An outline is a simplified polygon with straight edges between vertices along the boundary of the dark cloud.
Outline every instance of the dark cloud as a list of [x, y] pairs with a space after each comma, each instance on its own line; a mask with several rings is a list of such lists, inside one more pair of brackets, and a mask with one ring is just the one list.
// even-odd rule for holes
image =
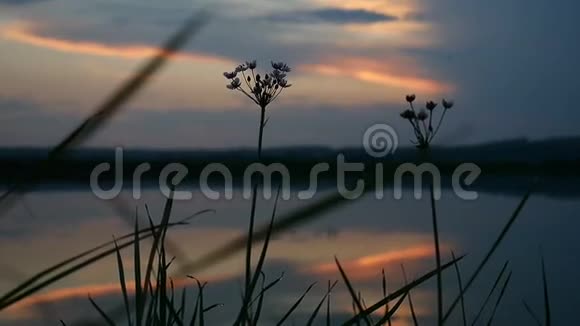
[[36, 105], [26, 101], [18, 99], [10, 98], [6, 98], [0, 97], [0, 111], [4, 113], [11, 112], [9, 113], [20, 112], [26, 112], [35, 111], [39, 109]]
[[15, 6], [25, 5], [42, 2], [48, 1], [50, 0], [0, 0], [0, 5], [4, 5]]
[[358, 24], [392, 21], [397, 20], [396, 17], [370, 11], [364, 10], [351, 10], [331, 8], [320, 9], [301, 11], [295, 11], [270, 15], [265, 18], [268, 20], [278, 22], [305, 23], [328, 23], [339, 24], [360, 23]]

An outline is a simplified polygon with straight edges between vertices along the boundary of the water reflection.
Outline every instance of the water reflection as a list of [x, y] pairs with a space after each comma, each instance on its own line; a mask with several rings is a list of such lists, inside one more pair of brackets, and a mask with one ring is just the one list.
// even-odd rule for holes
[[[307, 318], [324, 293], [327, 280], [340, 279], [333, 262], [337, 255], [368, 305], [381, 297], [381, 269], [385, 269], [391, 290], [403, 285], [400, 266], [404, 264], [411, 278], [430, 270], [434, 265], [428, 200], [415, 200], [410, 193], [398, 202], [387, 195], [383, 201], [368, 196], [343, 208], [329, 212], [322, 218], [276, 238], [271, 245], [266, 271], [269, 278], [273, 279], [284, 273], [284, 281], [272, 291], [264, 319], [272, 321], [280, 317], [311, 281], [319, 283], [301, 307], [302, 317]], [[566, 322], [565, 316], [574, 316], [574, 307], [580, 300], [580, 286], [566, 281], [573, 280], [580, 263], [580, 247], [575, 234], [580, 223], [576, 217], [580, 204], [572, 199], [559, 200], [536, 195], [531, 201], [483, 277], [474, 287], [467, 305], [478, 308], [503, 262], [508, 259], [515, 276], [496, 320], [498, 325], [524, 324], [528, 321], [520, 301], [524, 297], [541, 309], [541, 292], [539, 270], [539, 245], [543, 246], [553, 278], [551, 283], [555, 307], [559, 310], [554, 320]], [[131, 232], [132, 226], [121, 218], [112, 206], [97, 199], [91, 193], [77, 190], [38, 192], [26, 195], [25, 201], [8, 213], [0, 228], [0, 259], [2, 263], [0, 286], [2, 292], [44, 267], [119, 235]], [[53, 325], [60, 318], [70, 321], [82, 316], [97, 316], [86, 299], [88, 292], [106, 307], [121, 302], [115, 260], [111, 258], [102, 261], [83, 271], [72, 275], [61, 282], [0, 314], [0, 325], [28, 325], [45, 324], [48, 317]], [[444, 257], [448, 260], [450, 250], [469, 254], [462, 263], [464, 274], [469, 275], [506, 220], [520, 198], [483, 194], [479, 200], [470, 202], [461, 201], [446, 191], [439, 205]], [[202, 209], [213, 208], [217, 213], [197, 218], [190, 226], [171, 229], [170, 240], [181, 248], [176, 265], [193, 260], [245, 232], [250, 203], [242, 200], [226, 201], [209, 201], [198, 195], [193, 201], [175, 203], [174, 217], [182, 217]], [[208, 302], [223, 303], [222, 311], [208, 315], [213, 325], [223, 325], [239, 306], [243, 256], [238, 255], [209, 268], [195, 276], [208, 282]], [[433, 316], [433, 287], [429, 284], [412, 293], [420, 319], [429, 322]], [[130, 200], [129, 193], [124, 196], [129, 206], [142, 208], [146, 202], [154, 214], [160, 214], [165, 198], [151, 189], [140, 202]], [[337, 321], [351, 313], [351, 300], [342, 286], [333, 297], [333, 315]], [[265, 223], [270, 216], [273, 201], [261, 201], [258, 213], [259, 223]], [[410, 316], [405, 304], [394, 325], [411, 325]], [[301, 206], [305, 202], [288, 201], [279, 203], [280, 214]], [[456, 293], [457, 287], [453, 277], [446, 277], [445, 284], [446, 293]], [[133, 275], [131, 251], [125, 253], [124, 262], [127, 275]], [[189, 284], [184, 275], [175, 275], [176, 286]], [[294, 317], [300, 325], [300, 314]]]

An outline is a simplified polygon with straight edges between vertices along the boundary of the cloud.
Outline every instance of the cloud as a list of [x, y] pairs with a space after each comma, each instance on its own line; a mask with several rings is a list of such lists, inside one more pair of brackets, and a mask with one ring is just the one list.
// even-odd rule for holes
[[322, 60], [318, 63], [303, 66], [302, 69], [312, 71], [322, 75], [339, 77], [342, 76], [366, 82], [403, 90], [406, 92], [419, 92], [425, 94], [443, 94], [452, 92], [454, 88], [450, 83], [430, 78], [420, 76], [416, 68], [405, 62], [397, 59], [380, 61], [362, 57], [341, 57]]
[[[376, 278], [377, 271], [387, 265], [393, 266], [398, 266], [404, 262], [425, 260], [433, 256], [433, 246], [428, 243], [418, 243], [410, 246], [398, 249], [385, 251], [381, 253], [361, 256], [355, 259], [342, 261], [344, 268], [351, 271], [348, 276], [357, 280], [365, 279], [370, 280]], [[336, 273], [336, 264], [332, 263], [323, 263], [310, 267], [310, 272], [319, 275], [327, 275]]]
[[267, 16], [266, 18], [271, 21], [278, 22], [305, 23], [321, 23], [344, 24], [361, 24], [393, 21], [398, 19], [394, 16], [388, 15], [371, 11], [360, 9], [353, 10], [332, 8], [327, 8], [323, 9], [319, 9], [302, 11], [294, 11]]
[[0, 95], [0, 110], [4, 113], [8, 113], [8, 112], [12, 113], [29, 112], [38, 110], [37, 106], [29, 102], [18, 99], [2, 97]]
[[[160, 50], [155, 47], [147, 45], [112, 45], [91, 41], [78, 41], [44, 36], [35, 34], [30, 26], [19, 24], [8, 27], [0, 32], [0, 35], [5, 39], [21, 43], [54, 50], [67, 53], [72, 53], [85, 54], [97, 56], [125, 58], [130, 59], [143, 59], [152, 57]], [[228, 59], [207, 54], [186, 52], [182, 52], [172, 54], [175, 58], [199, 62], [220, 63], [234, 64]]]
[[42, 2], [47, 1], [49, 0], [0, 0], [0, 5], [18, 6], [25, 5]]

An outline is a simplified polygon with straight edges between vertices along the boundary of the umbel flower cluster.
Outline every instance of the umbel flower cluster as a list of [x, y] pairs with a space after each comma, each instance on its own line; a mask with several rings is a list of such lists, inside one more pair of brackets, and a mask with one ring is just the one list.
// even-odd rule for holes
[[415, 94], [406, 95], [406, 100], [408, 103], [410, 108], [405, 110], [400, 114], [402, 118], [409, 121], [416, 137], [416, 142], [412, 141], [418, 148], [423, 149], [427, 148], [437, 134], [440, 128], [446, 113], [450, 109], [454, 106], [454, 102], [449, 100], [442, 99], [441, 104], [443, 110], [439, 117], [438, 122], [434, 128], [434, 118], [435, 112], [439, 104], [431, 100], [427, 101], [424, 108], [417, 112], [413, 104], [416, 98]]
[[225, 85], [228, 89], [241, 92], [259, 106], [264, 109], [271, 103], [281, 94], [283, 90], [291, 86], [288, 82], [286, 78], [291, 69], [285, 62], [271, 62], [272, 71], [263, 75], [256, 72], [257, 64], [255, 60], [240, 65], [231, 72], [224, 72], [224, 77], [229, 80], [229, 84]]

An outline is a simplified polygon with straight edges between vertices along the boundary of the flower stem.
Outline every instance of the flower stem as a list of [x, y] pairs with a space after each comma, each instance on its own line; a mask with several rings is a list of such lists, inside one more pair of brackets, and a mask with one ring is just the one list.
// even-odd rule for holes
[[[248, 233], [248, 238], [246, 252], [246, 259], [245, 284], [245, 292], [247, 297], [251, 297], [251, 295], [246, 292], [250, 290], [250, 281], [252, 277], [251, 267], [252, 253], [253, 234], [255, 218], [257, 198], [257, 192], [258, 184], [254, 182], [252, 192], [252, 200]], [[258, 145], [257, 156], [257, 160], [260, 164], [262, 157], [262, 150], [263, 134], [265, 114], [265, 106], [261, 106], [261, 111], [259, 129]]]
[[438, 132], [447, 111], [445, 108], [440, 118], [437, 126], [435, 130], [432, 134], [430, 140], [430, 141], [434, 139], [434, 138]]
[[[436, 259], [437, 277], [437, 311], [438, 321], [437, 325], [442, 326], [443, 324], [443, 305], [442, 286], [441, 263], [441, 258], [439, 237], [437, 216], [435, 200], [434, 190], [434, 179], [429, 184], [430, 199], [432, 218], [435, 252]], [[424, 153], [425, 161], [428, 162], [430, 161], [430, 150], [428, 147], [424, 149]]]

